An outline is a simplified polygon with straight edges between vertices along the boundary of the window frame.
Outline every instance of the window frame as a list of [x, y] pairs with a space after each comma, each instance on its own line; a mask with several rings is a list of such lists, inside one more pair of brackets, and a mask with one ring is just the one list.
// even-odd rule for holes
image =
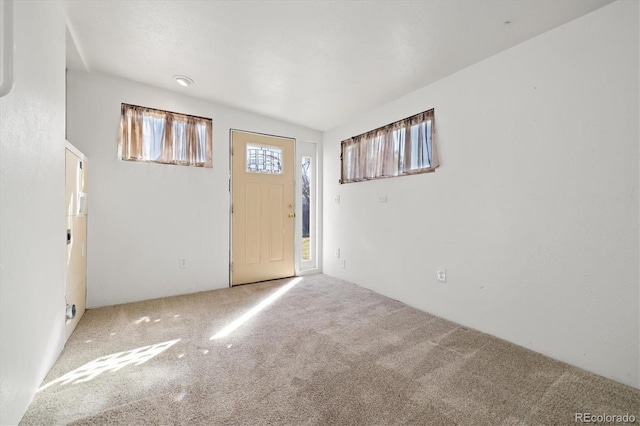
[[212, 153], [213, 123], [211, 118], [203, 117], [129, 104], [121, 103], [120, 129], [118, 139], [118, 158], [124, 161], [165, 164], [208, 168], [212, 168]]
[[[322, 254], [321, 243], [319, 236], [321, 232], [321, 200], [319, 196], [321, 189], [321, 181], [319, 178], [319, 171], [321, 167], [321, 158], [318, 157], [318, 148], [317, 143], [297, 141], [296, 148], [296, 214], [297, 218], [296, 223], [296, 275], [303, 275], [317, 273], [320, 267]], [[302, 172], [302, 165], [303, 157], [308, 157], [311, 159], [310, 166], [311, 168], [309, 194], [310, 207], [309, 214], [309, 259], [303, 259], [302, 253], [303, 217], [303, 202], [302, 189], [303, 185]]]
[[[247, 143], [246, 150], [245, 173], [252, 173], [270, 175], [279, 175], [283, 173], [284, 164], [283, 151], [280, 147], [255, 143]], [[254, 162], [250, 160], [251, 153], [249, 152], [251, 147], [257, 148], [265, 154], [263, 155], [264, 161], [262, 170], [259, 165], [260, 162], [257, 154]], [[268, 159], [268, 153], [275, 154], [276, 159]], [[251, 170], [250, 164], [256, 164], [256, 170]], [[269, 168], [274, 169], [273, 164], [277, 164], [277, 171], [269, 170]]]
[[[440, 166], [435, 139], [435, 109], [433, 108], [350, 138], [342, 141], [340, 147], [340, 184], [351, 183], [434, 172]], [[417, 134], [415, 147], [411, 136], [413, 128], [430, 121], [430, 125], [425, 124], [423, 131], [416, 129]], [[402, 141], [396, 133], [402, 131]], [[418, 164], [416, 168], [410, 168], [413, 163]], [[428, 164], [424, 166], [425, 154]], [[409, 139], [405, 136], [410, 132]], [[408, 162], [409, 166], [404, 165]]]

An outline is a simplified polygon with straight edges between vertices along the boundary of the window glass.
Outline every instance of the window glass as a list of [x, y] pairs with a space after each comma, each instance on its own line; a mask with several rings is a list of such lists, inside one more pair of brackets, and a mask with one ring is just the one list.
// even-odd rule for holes
[[302, 211], [302, 239], [301, 243], [302, 247], [302, 260], [311, 260], [311, 255], [310, 250], [311, 246], [310, 223], [311, 202], [312, 168], [311, 157], [302, 156], [302, 161], [301, 185]]
[[246, 172], [252, 173], [282, 174], [282, 148], [265, 146], [256, 144], [247, 144], [246, 149]]
[[343, 141], [341, 145], [341, 183], [345, 183], [413, 174], [433, 172], [439, 165], [437, 151], [433, 142], [433, 130], [434, 110], [433, 109], [415, 115]]
[[212, 167], [212, 119], [199, 117], [127, 104], [121, 104], [121, 114], [120, 131], [118, 141], [118, 155], [121, 160], [193, 166], [198, 167]]

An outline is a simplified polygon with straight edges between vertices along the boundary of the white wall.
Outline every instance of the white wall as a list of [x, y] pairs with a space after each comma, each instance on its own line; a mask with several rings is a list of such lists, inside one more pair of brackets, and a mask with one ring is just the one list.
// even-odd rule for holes
[[[376, 109], [351, 122], [324, 133], [324, 272], [356, 283], [409, 304], [621, 382], [639, 388], [639, 220], [638, 197], [639, 94], [638, 2], [621, 0]], [[434, 106], [438, 143], [442, 167], [432, 174], [339, 185], [339, 141]], [[436, 267], [447, 268], [447, 284], [436, 283]], [[347, 267], [341, 270], [334, 249], [340, 248]], [[387, 204], [377, 202], [380, 195], [388, 195]], [[334, 195], [341, 195], [341, 204], [334, 204]]]
[[57, 5], [51, 2], [15, 2], [15, 27], [15, 87], [7, 96], [0, 98], [0, 382], [0, 425], [18, 424], [41, 382], [62, 349], [64, 343], [65, 299], [64, 267], [66, 252], [64, 210], [65, 143], [64, 139], [65, 99], [65, 21]]
[[[231, 128], [289, 137], [308, 142], [321, 142], [321, 133], [131, 81], [104, 75], [70, 72], [68, 78], [68, 139], [89, 157], [88, 292], [88, 308], [228, 287], [229, 247], [229, 132]], [[120, 106], [122, 102], [213, 118], [213, 167], [208, 169], [121, 161], [117, 157], [117, 139], [120, 116]], [[188, 267], [182, 270], [178, 264], [181, 258], [187, 258]], [[197, 94], [197, 82], [183, 92]]]

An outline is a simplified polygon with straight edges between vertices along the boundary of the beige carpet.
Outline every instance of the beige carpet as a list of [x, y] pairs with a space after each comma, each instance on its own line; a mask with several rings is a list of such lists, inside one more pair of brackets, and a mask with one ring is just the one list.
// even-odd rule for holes
[[[578, 369], [498, 339], [417, 310], [354, 285], [322, 275], [301, 278], [292, 286], [291, 279], [91, 310], [86, 313], [20, 424], [31, 425], [376, 425], [550, 425], [575, 424], [575, 413], [619, 415], [632, 414], [640, 422], [640, 391]], [[281, 295], [227, 335], [211, 340], [213, 336], [274, 293]]]

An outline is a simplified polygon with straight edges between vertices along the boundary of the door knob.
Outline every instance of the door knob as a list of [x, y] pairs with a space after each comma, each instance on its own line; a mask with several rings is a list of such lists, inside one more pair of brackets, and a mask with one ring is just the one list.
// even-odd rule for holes
[[295, 214], [293, 213], [289, 213], [288, 216], [290, 218], [294, 218], [295, 216]]

